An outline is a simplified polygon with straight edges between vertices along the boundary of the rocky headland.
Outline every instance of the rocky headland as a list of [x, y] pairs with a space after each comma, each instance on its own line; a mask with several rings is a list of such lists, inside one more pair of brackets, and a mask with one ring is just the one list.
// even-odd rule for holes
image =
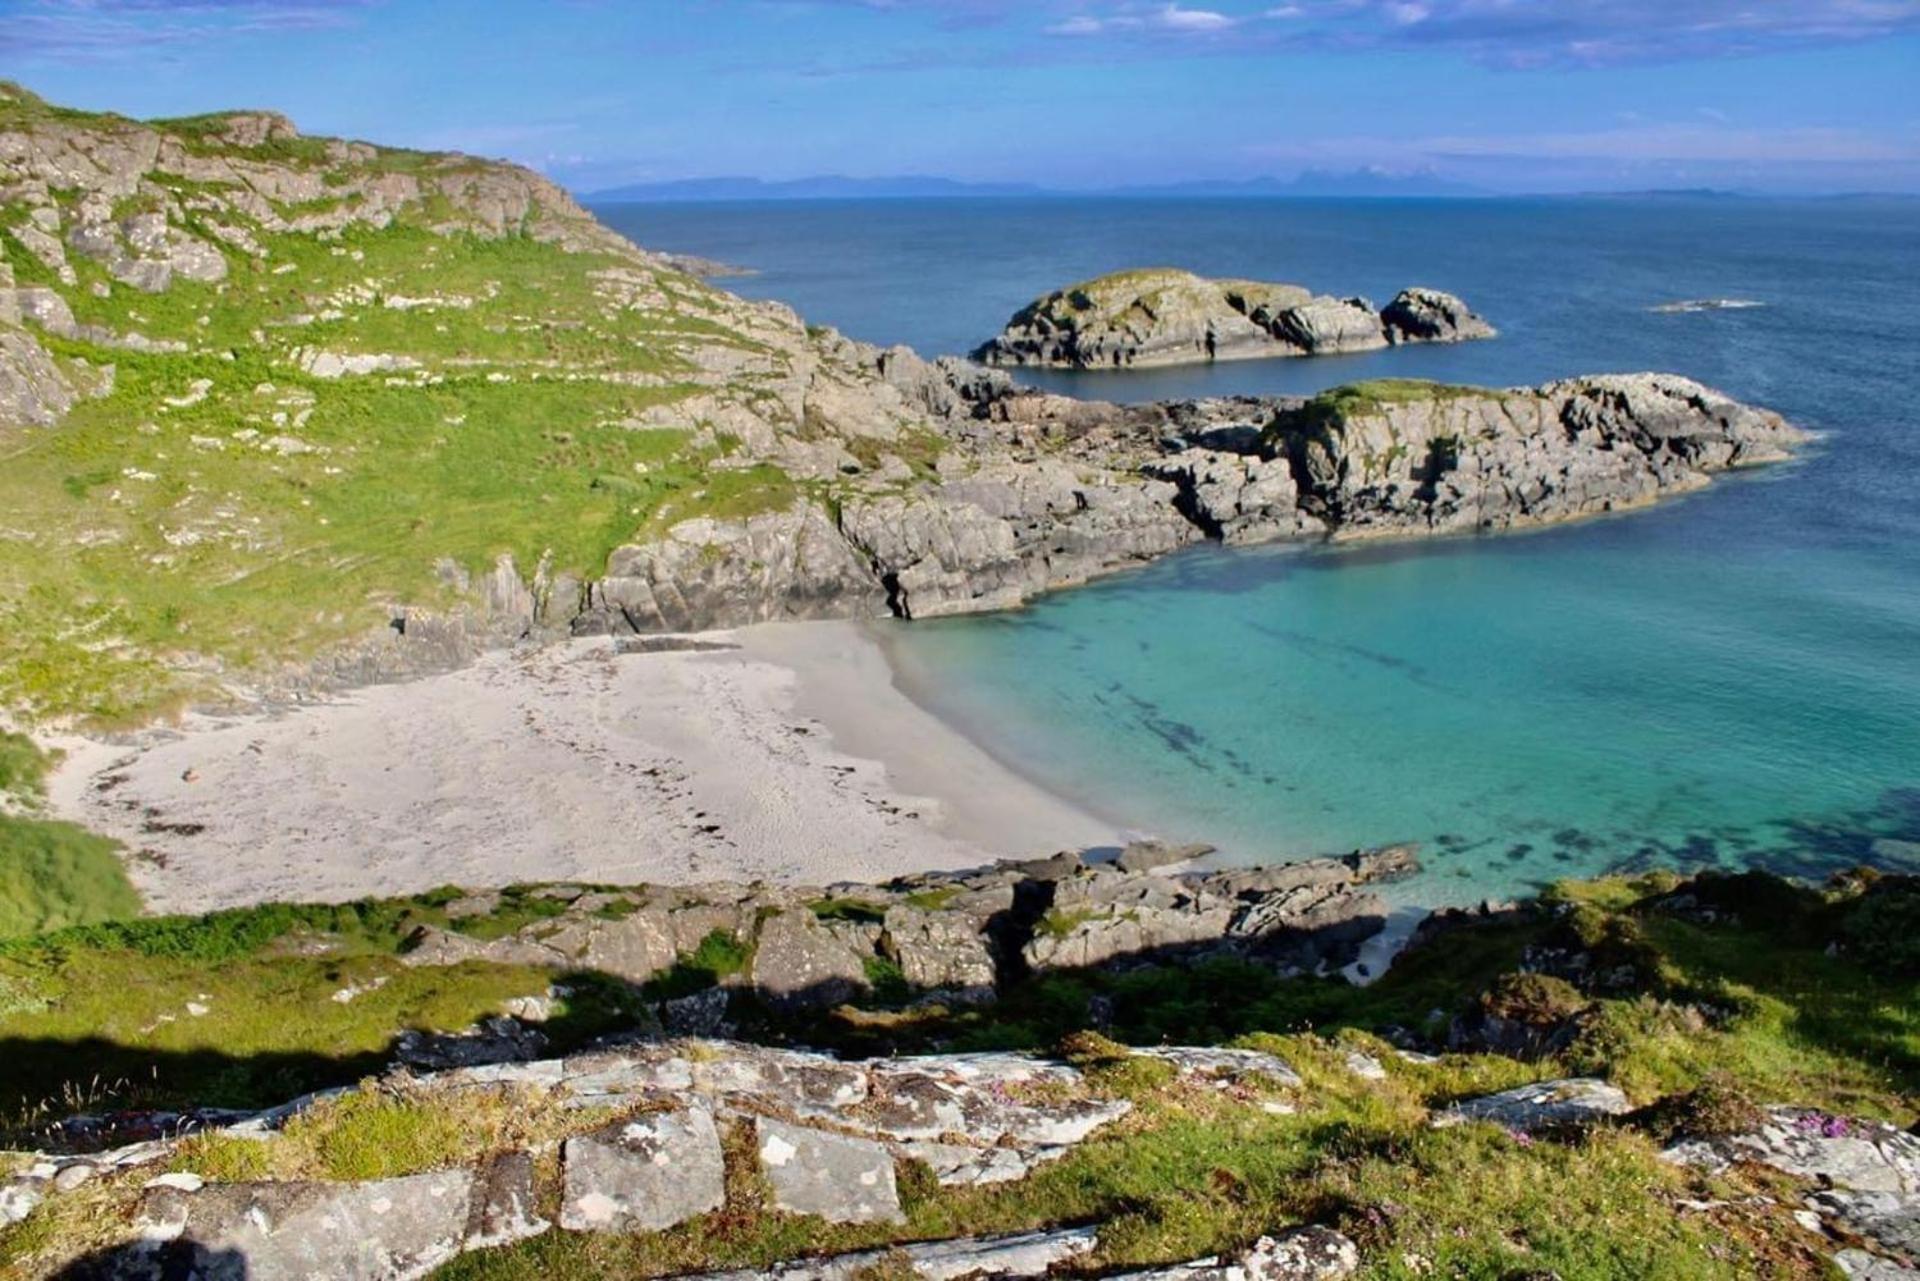
[[973, 358], [990, 365], [1055, 367], [1093, 370], [1136, 368], [1372, 350], [1411, 342], [1452, 342], [1495, 337], [1496, 330], [1455, 295], [1420, 287], [1403, 290], [1382, 309], [1363, 298], [1316, 295], [1301, 285], [1201, 277], [1171, 268], [1119, 272], [1071, 285], [1037, 299], [1014, 314], [1000, 334], [976, 350]]

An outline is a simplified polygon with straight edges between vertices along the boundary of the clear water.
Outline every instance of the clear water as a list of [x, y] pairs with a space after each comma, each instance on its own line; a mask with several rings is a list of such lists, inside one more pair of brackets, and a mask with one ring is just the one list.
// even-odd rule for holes
[[[1506, 385], [1599, 370], [1672, 369], [1778, 409], [1826, 436], [1799, 462], [1730, 479], [1649, 512], [1539, 533], [1366, 548], [1200, 549], [1006, 615], [900, 626], [890, 641], [905, 685], [1006, 760], [1128, 825], [1219, 845], [1249, 861], [1408, 839], [1424, 842], [1429, 872], [1409, 892], [1431, 902], [1515, 892], [1559, 876], [1646, 865], [1760, 865], [1808, 873], [1872, 858], [1900, 862], [1902, 849], [1874, 839], [1920, 840], [1920, 202], [1575, 201], [981, 202], [613, 208], [602, 213], [643, 243], [733, 260], [762, 270], [739, 285], [862, 338], [944, 353], [973, 346], [1034, 293], [1107, 269], [1161, 263], [1383, 297], [1411, 282], [1456, 290], [1502, 328], [1495, 342], [1148, 373], [1049, 375], [1034, 380], [1112, 399], [1313, 389], [1385, 374]], [[1658, 315], [1662, 302], [1720, 296], [1759, 300], [1753, 309]]]

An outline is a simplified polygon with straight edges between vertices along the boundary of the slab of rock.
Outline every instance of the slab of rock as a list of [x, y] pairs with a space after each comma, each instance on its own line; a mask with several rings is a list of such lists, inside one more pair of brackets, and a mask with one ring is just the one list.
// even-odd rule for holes
[[1823, 1217], [1835, 1220], [1851, 1232], [1870, 1241], [1885, 1251], [1904, 1258], [1920, 1260], [1920, 1194], [1882, 1191], [1859, 1191], [1843, 1189], [1828, 1189], [1812, 1194], [1808, 1199], [1809, 1206]]
[[1437, 290], [1416, 287], [1403, 290], [1381, 312], [1382, 325], [1390, 342], [1447, 342], [1494, 337], [1497, 331], [1456, 296]]
[[887, 945], [909, 985], [916, 989], [950, 991], [970, 996], [991, 994], [995, 989], [997, 969], [986, 933], [987, 919], [952, 910], [927, 910], [903, 902], [885, 909], [884, 928]]
[[[546, 1227], [523, 1208], [532, 1204], [528, 1185], [507, 1189], [462, 1169], [354, 1184], [248, 1183], [209, 1185], [193, 1193], [165, 1186], [148, 1189], [140, 1208], [141, 1239], [127, 1249], [108, 1274], [131, 1277], [184, 1275], [251, 1281], [327, 1278], [342, 1281], [398, 1281], [425, 1276], [475, 1243], [498, 1244]], [[516, 1174], [507, 1171], [502, 1180], [512, 1184]]]
[[1089, 1227], [911, 1244], [888, 1250], [871, 1250], [777, 1264], [763, 1270], [718, 1272], [685, 1276], [679, 1281], [853, 1281], [895, 1264], [928, 1281], [961, 1281], [965, 1278], [1026, 1278], [1046, 1276], [1060, 1265], [1092, 1252], [1098, 1245], [1097, 1233]]
[[1483, 1120], [1519, 1132], [1583, 1127], [1633, 1110], [1630, 1102], [1619, 1088], [1597, 1078], [1570, 1078], [1536, 1083], [1481, 1097], [1460, 1101], [1435, 1115], [1432, 1124], [1440, 1126]]
[[1361, 1259], [1356, 1245], [1339, 1232], [1323, 1227], [1310, 1225], [1262, 1238], [1243, 1252], [1234, 1255], [1208, 1258], [1174, 1266], [1122, 1274], [1109, 1281], [1340, 1281], [1357, 1273]]
[[764, 1118], [757, 1125], [758, 1158], [775, 1207], [791, 1213], [813, 1215], [834, 1223], [903, 1222], [892, 1155], [886, 1146], [873, 1140], [854, 1138]]
[[1837, 1252], [1833, 1260], [1844, 1276], [1854, 1281], [1920, 1281], [1920, 1270], [1855, 1248]]
[[1143, 873], [1191, 862], [1215, 851], [1216, 847], [1204, 843], [1174, 844], [1156, 840], [1141, 840], [1131, 842], [1123, 848], [1115, 860], [1114, 866], [1126, 873]]
[[1143, 1047], [1132, 1050], [1136, 1056], [1156, 1059], [1173, 1064], [1181, 1074], [1215, 1080], [1228, 1081], [1250, 1076], [1264, 1077], [1276, 1083], [1292, 1087], [1303, 1085], [1302, 1079], [1292, 1067], [1277, 1056], [1261, 1051], [1220, 1047]]
[[1713, 1170], [1722, 1169], [1735, 1160], [1755, 1161], [1796, 1177], [1817, 1180], [1855, 1191], [1920, 1194], [1920, 1137], [1882, 1122], [1839, 1117], [1805, 1109], [1778, 1106], [1767, 1110], [1767, 1123], [1754, 1133], [1703, 1140], [1682, 1140], [1661, 1154], [1672, 1162]]
[[659, 1231], [720, 1207], [725, 1201], [724, 1160], [719, 1134], [711, 1113], [702, 1106], [643, 1115], [591, 1134], [567, 1139], [562, 1150], [564, 1185], [560, 1223], [568, 1230], [622, 1232]]

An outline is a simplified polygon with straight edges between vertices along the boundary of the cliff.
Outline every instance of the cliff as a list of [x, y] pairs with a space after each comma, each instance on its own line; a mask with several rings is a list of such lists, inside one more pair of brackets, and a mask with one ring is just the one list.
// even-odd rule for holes
[[1495, 330], [1456, 296], [1425, 288], [1405, 289], [1381, 310], [1364, 299], [1317, 296], [1303, 286], [1254, 281], [1208, 279], [1170, 268], [1117, 272], [1067, 287], [1036, 299], [1014, 315], [1000, 334], [976, 350], [974, 358], [990, 365], [1121, 369], [1371, 350], [1408, 342], [1451, 342], [1494, 337]]

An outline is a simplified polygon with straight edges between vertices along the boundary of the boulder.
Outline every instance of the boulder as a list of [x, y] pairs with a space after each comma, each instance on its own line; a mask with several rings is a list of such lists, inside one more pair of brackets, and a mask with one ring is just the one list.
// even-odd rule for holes
[[764, 1118], [757, 1123], [758, 1159], [775, 1208], [844, 1223], [903, 1222], [892, 1156], [883, 1144]]
[[1830, 1188], [1811, 1194], [1808, 1205], [1823, 1218], [1833, 1220], [1858, 1237], [1864, 1238], [1886, 1252], [1909, 1259], [1920, 1260], [1920, 1193], [1855, 1190]]
[[[1243, 280], [1210, 280], [1172, 268], [1121, 272], [1081, 282], [1036, 299], [1012, 317], [999, 335], [975, 351], [974, 358], [990, 365], [1037, 365], [1091, 369], [1131, 368], [1372, 349], [1388, 345], [1390, 335], [1382, 316], [1365, 299], [1316, 296], [1302, 286]], [[1492, 336], [1493, 331], [1452, 296], [1415, 288], [1396, 297], [1397, 341], [1451, 341]]]
[[869, 990], [864, 958], [827, 930], [809, 909], [788, 909], [769, 917], [760, 928], [749, 977], [757, 993], [774, 1007], [788, 1011], [833, 1008]]
[[985, 931], [987, 921], [948, 909], [932, 911], [902, 903], [887, 907], [884, 920], [885, 945], [908, 984], [917, 989], [949, 991], [967, 996], [990, 995], [995, 988], [997, 968]]
[[619, 1232], [660, 1231], [725, 1204], [724, 1157], [713, 1115], [703, 1106], [641, 1115], [589, 1135], [567, 1139], [563, 1149], [564, 1187], [560, 1223], [569, 1230]]
[[1416, 287], [1401, 291], [1381, 312], [1381, 320], [1388, 340], [1393, 343], [1422, 342], [1449, 342], [1495, 337], [1496, 330], [1455, 295], [1436, 290]]
[[1524, 1133], [1586, 1127], [1633, 1110], [1624, 1092], [1605, 1081], [1594, 1078], [1569, 1078], [1545, 1081], [1455, 1103], [1432, 1118], [1435, 1127], [1480, 1120]]

